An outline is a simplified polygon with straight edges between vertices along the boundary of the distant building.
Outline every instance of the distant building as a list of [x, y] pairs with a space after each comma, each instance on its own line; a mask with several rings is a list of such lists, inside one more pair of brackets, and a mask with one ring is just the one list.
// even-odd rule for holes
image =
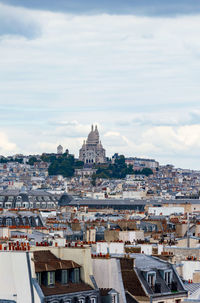
[[99, 133], [96, 125], [94, 130], [94, 128], [92, 124], [91, 130], [86, 141], [86, 143], [84, 139], [83, 145], [79, 152], [79, 160], [84, 162], [86, 164], [101, 163], [105, 163], [106, 161], [105, 150], [102, 145], [100, 140], [99, 139]]
[[29, 209], [36, 208], [49, 209], [54, 208], [57, 206], [58, 202], [54, 195], [50, 193], [43, 190], [32, 190], [25, 192], [26, 191], [22, 191], [15, 189], [17, 190], [9, 190], [1, 191], [0, 194], [0, 208], [4, 208], [8, 209], [13, 208], [25, 208]]
[[60, 144], [57, 148], [57, 154], [61, 154], [59, 155], [63, 154], [63, 148]]
[[144, 168], [149, 168], [153, 170], [156, 170], [159, 166], [159, 162], [158, 162], [153, 159], [148, 159], [138, 158], [128, 157], [130, 158], [126, 158], [125, 161], [127, 165], [132, 165], [134, 170], [142, 170]]

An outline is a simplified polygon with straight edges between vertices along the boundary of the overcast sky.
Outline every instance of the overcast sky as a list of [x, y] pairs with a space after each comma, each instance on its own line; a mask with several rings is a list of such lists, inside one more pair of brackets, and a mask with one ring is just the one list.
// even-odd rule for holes
[[29, 154], [56, 151], [56, 145], [61, 144], [76, 156], [93, 123], [99, 126], [102, 143], [109, 157], [116, 152], [131, 156], [155, 158], [162, 164], [171, 163], [178, 167], [200, 169], [200, 1], [190, 0], [114, 0], [100, 0], [0, 0], [0, 154], [7, 155], [19, 153]]

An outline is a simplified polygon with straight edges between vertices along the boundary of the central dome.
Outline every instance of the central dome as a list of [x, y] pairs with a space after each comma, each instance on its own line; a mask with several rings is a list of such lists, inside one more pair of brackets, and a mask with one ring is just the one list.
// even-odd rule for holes
[[88, 136], [87, 140], [87, 144], [98, 144], [99, 142], [99, 133], [96, 125], [95, 127], [95, 131], [92, 124], [91, 131]]

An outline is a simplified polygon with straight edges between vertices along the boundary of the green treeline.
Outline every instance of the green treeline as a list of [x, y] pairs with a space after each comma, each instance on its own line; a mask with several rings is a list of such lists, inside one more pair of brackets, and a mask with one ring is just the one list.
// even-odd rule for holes
[[49, 165], [48, 171], [49, 175], [61, 175], [64, 177], [72, 177], [74, 174], [76, 168], [82, 168], [84, 164], [82, 161], [79, 161], [73, 158], [75, 156], [68, 154], [65, 153], [58, 157], [54, 156], [47, 157], [43, 157], [42, 160], [46, 162], [50, 162], [50, 167]]
[[[66, 152], [61, 155], [53, 154], [44, 154], [40, 156], [31, 156], [28, 161], [28, 165], [34, 165], [35, 162], [41, 162], [41, 161], [49, 163], [48, 171], [49, 175], [61, 175], [65, 177], [70, 177], [74, 176], [75, 169], [79, 168], [79, 169], [83, 168], [84, 164], [83, 162], [76, 159], [72, 155]], [[92, 182], [95, 183], [96, 178], [113, 179], [121, 179], [125, 178], [129, 174], [139, 174], [148, 176], [153, 174], [152, 170], [148, 168], [144, 168], [140, 171], [134, 171], [132, 165], [127, 165], [125, 162], [125, 158], [122, 154], [116, 158], [114, 163], [109, 162], [104, 164], [97, 164], [92, 166], [98, 171], [92, 176]], [[21, 163], [23, 162], [23, 159], [11, 159], [1, 158], [0, 163], [6, 163], [11, 161], [15, 161]]]
[[149, 176], [149, 175], [153, 174], [153, 171], [151, 169], [147, 168], [143, 168], [141, 171], [137, 171], [133, 170], [133, 166], [131, 165], [127, 165], [125, 162], [125, 157], [122, 155], [120, 155], [115, 161], [113, 165], [112, 163], [105, 165], [96, 165], [96, 168], [97, 170], [95, 175], [93, 175], [93, 179], [98, 178], [102, 178], [109, 179], [107, 178], [114, 179], [121, 179], [126, 177], [126, 175], [131, 174], [137, 174]]

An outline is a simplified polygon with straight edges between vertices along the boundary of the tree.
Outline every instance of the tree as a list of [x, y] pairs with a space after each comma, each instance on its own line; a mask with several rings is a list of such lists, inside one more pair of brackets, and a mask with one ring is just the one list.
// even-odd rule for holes
[[146, 176], [152, 175], [153, 173], [153, 171], [149, 168], [143, 168], [141, 172], [141, 174], [145, 175]]
[[50, 160], [50, 165], [48, 169], [49, 175], [61, 175], [65, 177], [72, 177], [74, 174], [75, 168], [82, 168], [84, 164], [82, 161], [78, 161], [74, 159], [74, 156], [67, 153], [64, 153], [64, 154], [58, 157], [55, 157], [51, 158], [51, 155], [48, 160], [49, 162]]
[[35, 162], [38, 162], [37, 158], [33, 156], [34, 157], [29, 158], [28, 164], [30, 165], [34, 165]]

